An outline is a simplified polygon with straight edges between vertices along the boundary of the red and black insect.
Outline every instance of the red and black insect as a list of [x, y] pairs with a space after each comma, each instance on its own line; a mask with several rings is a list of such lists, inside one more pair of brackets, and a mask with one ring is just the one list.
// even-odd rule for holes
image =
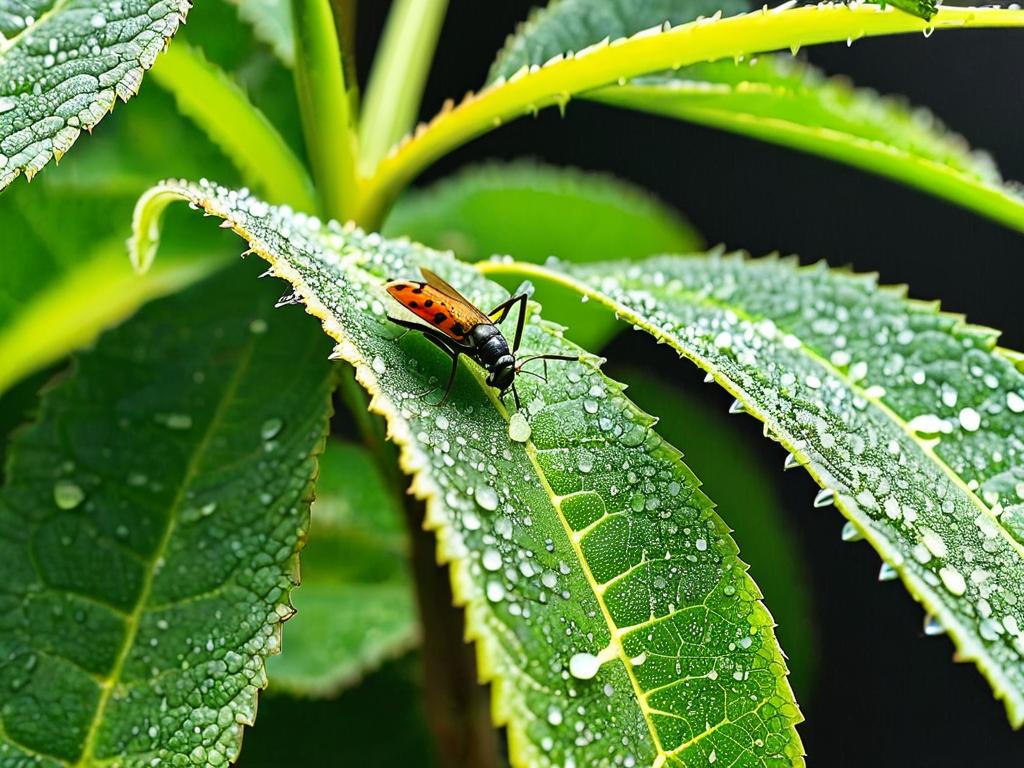
[[[452, 366], [442, 403], [447, 399], [455, 379], [459, 356], [465, 354], [479, 364], [488, 372], [486, 383], [499, 390], [501, 398], [511, 389], [517, 409], [521, 406], [514, 381], [524, 364], [533, 360], [578, 360], [573, 356], [550, 354], [531, 356], [519, 361], [515, 355], [520, 345], [525, 322], [526, 293], [513, 296], [485, 314], [448, 283], [428, 269], [420, 267], [425, 282], [395, 279], [384, 286], [390, 295], [429, 326], [389, 316], [389, 320], [405, 328], [420, 332], [452, 358]], [[505, 319], [516, 304], [520, 306], [512, 350], [497, 325]]]

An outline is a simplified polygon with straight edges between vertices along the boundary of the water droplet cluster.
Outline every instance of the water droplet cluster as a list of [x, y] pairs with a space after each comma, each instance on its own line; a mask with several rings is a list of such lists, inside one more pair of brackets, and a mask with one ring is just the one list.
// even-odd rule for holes
[[589, 268], [561, 265], [610, 298], [624, 315], [671, 342], [686, 356], [703, 360], [766, 425], [766, 433], [786, 443], [826, 486], [814, 506], [838, 503], [858, 525], [843, 535], [855, 539], [868, 530], [871, 540], [887, 542], [882, 578], [901, 576], [929, 607], [940, 607], [953, 637], [969, 638], [970, 655], [985, 655], [1003, 671], [1010, 698], [1024, 703], [1024, 526], [1024, 375], [995, 348], [996, 333], [937, 311], [935, 305], [908, 301], [900, 290], [879, 288], [873, 277], [831, 272], [823, 265], [800, 268], [792, 261], [715, 255], [700, 259], [657, 259], [631, 268], [622, 279]]
[[[403, 448], [403, 465], [415, 474], [414, 491], [428, 499], [427, 525], [438, 531], [440, 555], [453, 567], [457, 597], [466, 604], [467, 632], [482, 648], [516, 738], [539, 764], [644, 765], [693, 741], [724, 753], [736, 753], [730, 723], [742, 722], [748, 738], [740, 748], [754, 760], [782, 759], [799, 748], [791, 727], [799, 717], [784, 681], [785, 667], [764, 612], [727, 531], [676, 452], [652, 431], [652, 419], [639, 411], [590, 362], [566, 363], [545, 383], [519, 377], [523, 409], [511, 420], [473, 363], [462, 362], [451, 396], [442, 407], [419, 395], [444, 383], [449, 361], [415, 333], [404, 335], [386, 320], [385, 279], [413, 275], [422, 264], [436, 270], [483, 307], [506, 298], [500, 288], [442, 254], [267, 206], [245, 195], [207, 185], [189, 192], [198, 204], [227, 217], [261, 254], [266, 254], [338, 341], [336, 355], [358, 363], [360, 380], [375, 392], [374, 406], [388, 416], [390, 429]], [[533, 312], [524, 335], [523, 353], [579, 352]]]

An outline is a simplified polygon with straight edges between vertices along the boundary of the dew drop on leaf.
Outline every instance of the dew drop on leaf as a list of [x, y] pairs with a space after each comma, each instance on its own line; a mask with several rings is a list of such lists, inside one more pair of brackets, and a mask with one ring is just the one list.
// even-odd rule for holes
[[265, 440], [269, 440], [278, 435], [283, 427], [283, 421], [279, 418], [270, 418], [263, 422], [260, 429], [260, 435]]
[[85, 494], [81, 487], [69, 480], [60, 480], [55, 483], [53, 491], [54, 500], [58, 507], [65, 510], [70, 510], [75, 508], [81, 504], [85, 497]]
[[498, 503], [498, 497], [496, 491], [489, 486], [479, 486], [475, 492], [475, 498], [478, 504], [486, 510], [493, 511], [497, 509]]
[[511, 440], [522, 443], [527, 441], [530, 438], [532, 430], [526, 418], [521, 413], [517, 412], [511, 416], [509, 423], [508, 435]]
[[598, 671], [600, 664], [598, 657], [589, 653], [577, 653], [570, 658], [569, 663], [569, 671], [572, 676], [578, 679], [585, 680], [594, 678]]

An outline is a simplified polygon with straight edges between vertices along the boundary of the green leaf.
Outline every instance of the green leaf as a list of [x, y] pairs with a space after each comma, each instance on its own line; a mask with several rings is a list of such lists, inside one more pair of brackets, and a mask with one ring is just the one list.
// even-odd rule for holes
[[[169, 245], [168, 256], [152, 273], [141, 276], [134, 273], [124, 258], [124, 241], [128, 231], [127, 222], [134, 192], [91, 190], [76, 185], [66, 189], [47, 183], [54, 177], [50, 175], [30, 187], [11, 188], [0, 201], [0, 230], [9, 234], [15, 246], [4, 253], [4, 273], [0, 294], [0, 393], [29, 373], [58, 360], [74, 348], [88, 344], [100, 330], [124, 319], [146, 300], [178, 290], [222, 265], [215, 239], [197, 237], [193, 229], [177, 233]], [[54, 176], [63, 175], [63, 167]]]
[[578, 52], [605, 39], [614, 40], [631, 36], [642, 30], [668, 25], [676, 26], [716, 14], [731, 16], [748, 12], [755, 7], [751, 0], [649, 0], [640, 3], [629, 0], [553, 0], [545, 6], [536, 8], [508, 39], [492, 65], [487, 77], [487, 84], [510, 78], [524, 67], [539, 66], [569, 51]]
[[520, 352], [583, 355], [578, 362], [563, 362], [545, 382], [521, 375], [517, 382], [524, 405], [515, 422], [476, 366], [464, 364], [448, 402], [438, 407], [418, 396], [447, 374], [447, 359], [417, 334], [402, 334], [386, 318], [385, 278], [414, 275], [421, 264], [440, 271], [480, 304], [488, 307], [507, 296], [504, 290], [442, 253], [275, 209], [242, 193], [206, 185], [166, 182], [141, 201], [134, 250], [139, 262], [153, 252], [156, 218], [172, 199], [184, 199], [227, 221], [285, 278], [338, 343], [335, 354], [355, 364], [360, 382], [375, 395], [370, 407], [387, 418], [392, 436], [401, 447], [403, 468], [414, 475], [413, 491], [427, 502], [426, 524], [437, 532], [439, 557], [451, 565], [454, 594], [466, 610], [467, 635], [477, 642], [479, 670], [492, 684], [494, 721], [508, 726], [511, 758], [515, 765], [682, 764], [715, 760], [783, 765], [802, 764], [800, 741], [793, 727], [799, 717], [769, 616], [725, 526], [676, 452], [652, 430], [653, 421], [624, 398], [621, 386], [601, 375], [595, 362], [532, 311]]
[[541, 65], [520, 70], [506, 80], [495, 80], [479, 93], [467, 96], [457, 107], [445, 109], [401, 143], [379, 164], [373, 177], [367, 181], [353, 218], [371, 225], [378, 221], [399, 192], [428, 165], [462, 144], [509, 121], [550, 106], [564, 107], [573, 96], [640, 76], [706, 61], [730, 59], [778, 50], [878, 35], [978, 27], [1018, 27], [1024, 25], [1024, 11], [1019, 9], [965, 8], [944, 7], [928, 22], [894, 9], [865, 4], [843, 5], [780, 6], [722, 19], [713, 17], [670, 28], [646, 30], [612, 43], [599, 38], [597, 43], [570, 55], [558, 55]]
[[250, 25], [256, 38], [270, 47], [281, 62], [290, 68], [294, 65], [294, 34], [289, 0], [229, 0], [237, 5], [239, 17]]
[[[406, 194], [392, 211], [383, 230], [387, 236], [403, 235], [437, 249], [452, 249], [462, 260], [475, 261], [497, 254], [511, 254], [518, 260], [540, 263], [552, 255], [571, 261], [585, 262], [621, 258], [639, 258], [661, 253], [695, 251], [703, 246], [699, 235], [678, 213], [639, 188], [609, 176], [521, 161], [507, 164], [494, 163], [471, 168], [427, 188]], [[619, 328], [609, 314], [581, 305], [576, 295], [556, 291], [546, 297], [550, 316], [569, 327], [569, 336], [583, 346], [596, 350], [605, 344]]]
[[178, 40], [166, 53], [154, 69], [151, 77], [174, 96], [180, 112], [190, 118], [232, 161], [246, 181], [272, 202], [291, 205], [305, 211], [315, 211], [316, 205], [312, 183], [302, 163], [262, 112], [253, 105], [238, 84], [225, 72], [207, 60], [202, 51]]
[[257, 690], [265, 685], [264, 658], [277, 651], [281, 621], [293, 612], [287, 599], [297, 566], [296, 552], [307, 524], [315, 457], [325, 432], [333, 380], [323, 341], [300, 313], [274, 313], [267, 290], [254, 291], [249, 267], [229, 271], [192, 289], [144, 308], [134, 320], [105, 335], [43, 399], [39, 423], [18, 435], [12, 447], [6, 485], [0, 493], [0, 598], [4, 606], [4, 631], [0, 636], [0, 747], [7, 761], [86, 765], [107, 761], [136, 765], [152, 762], [226, 764], [237, 755], [243, 725], [255, 717]]
[[49, 0], [35, 0], [24, 5], [9, 5], [0, 11], [0, 144], [0, 190], [12, 182], [23, 170], [30, 179], [54, 156], [59, 160], [84, 130], [91, 130], [119, 99], [126, 101], [138, 91], [145, 70], [149, 68], [187, 14], [190, 3], [185, 0], [142, 0], [128, 4], [120, 0], [85, 0], [70, 4]]
[[302, 586], [292, 594], [297, 614], [286, 626], [282, 653], [268, 662], [272, 688], [310, 696], [332, 696], [379, 666], [382, 662], [411, 648], [417, 640], [418, 626], [412, 588], [405, 561], [405, 533], [394, 491], [389, 490], [367, 451], [354, 445], [331, 441], [321, 459], [309, 541], [302, 552]]
[[1024, 374], [995, 345], [997, 334], [938, 311], [936, 304], [908, 301], [901, 289], [879, 288], [874, 277], [829, 270], [823, 265], [799, 269], [793, 261], [771, 258], [753, 261], [715, 254], [702, 258], [667, 257], [629, 264], [537, 266], [493, 264], [487, 270], [548, 277], [600, 301], [708, 371], [797, 458], [826, 490], [815, 500], [818, 507], [833, 501], [900, 577], [910, 592], [951, 636], [962, 658], [975, 661], [1005, 704], [1014, 727], [1024, 723], [1024, 531]]
[[[640, 407], [658, 414], [658, 432], [672, 443], [686, 446], [686, 462], [701, 479], [704, 492], [715, 500], [719, 512], [733, 530], [733, 535], [751, 566], [751, 572], [771, 608], [780, 642], [785, 649], [793, 687], [806, 703], [807, 693], [813, 690], [819, 653], [816, 628], [819, 624], [812, 610], [810, 588], [812, 581], [795, 527], [786, 514], [773, 467], [767, 469], [754, 444], [744, 439], [736, 427], [735, 416], [710, 410], [706, 403], [678, 385], [669, 385], [675, 371], [668, 369], [655, 378], [649, 371], [627, 368], [617, 377], [629, 383], [629, 395]], [[609, 366], [618, 373], [611, 360]]]
[[989, 156], [970, 151], [964, 139], [946, 131], [938, 120], [925, 111], [863, 89], [855, 89], [843, 80], [823, 78], [815, 69], [792, 59], [772, 56], [738, 64], [729, 61], [693, 65], [677, 73], [653, 75], [596, 91], [586, 95], [603, 103], [646, 111], [706, 125], [817, 154], [897, 180], [972, 210], [1024, 232], [1024, 200], [1018, 191], [1004, 183]]

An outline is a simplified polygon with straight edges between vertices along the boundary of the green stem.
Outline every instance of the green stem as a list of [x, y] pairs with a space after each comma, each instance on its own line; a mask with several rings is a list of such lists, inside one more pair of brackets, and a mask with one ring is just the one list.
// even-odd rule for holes
[[277, 204], [288, 204], [299, 210], [314, 212], [315, 204], [313, 186], [302, 163], [291, 150], [273, 125], [226, 73], [205, 58], [202, 51], [178, 39], [159, 59], [149, 75], [175, 98], [179, 111], [194, 122], [224, 153], [240, 171], [244, 180], [269, 202]]
[[351, 217], [356, 198], [355, 163], [357, 144], [343, 70], [340, 50], [329, 0], [293, 0], [291, 4], [295, 34], [295, 82], [305, 139], [324, 215], [343, 221]]
[[397, 0], [390, 13], [369, 79], [360, 127], [360, 142], [362, 149], [359, 171], [368, 176], [388, 151], [413, 125], [417, 117], [424, 86], [447, 6], [447, 0]]
[[614, 44], [599, 45], [571, 57], [560, 58], [534, 71], [524, 71], [506, 82], [498, 81], [434, 118], [432, 122], [397, 151], [381, 161], [372, 178], [363, 187], [357, 218], [366, 221], [378, 221], [402, 188], [431, 163], [466, 142], [506, 122], [549, 106], [565, 104], [573, 95], [638, 76], [697, 63], [802, 46], [881, 35], [949, 28], [1024, 26], [1024, 11], [1016, 9], [942, 8], [930, 23], [894, 9], [884, 10], [875, 5], [814, 6], [758, 11], [725, 19], [696, 21], [658, 34], [642, 34]]

